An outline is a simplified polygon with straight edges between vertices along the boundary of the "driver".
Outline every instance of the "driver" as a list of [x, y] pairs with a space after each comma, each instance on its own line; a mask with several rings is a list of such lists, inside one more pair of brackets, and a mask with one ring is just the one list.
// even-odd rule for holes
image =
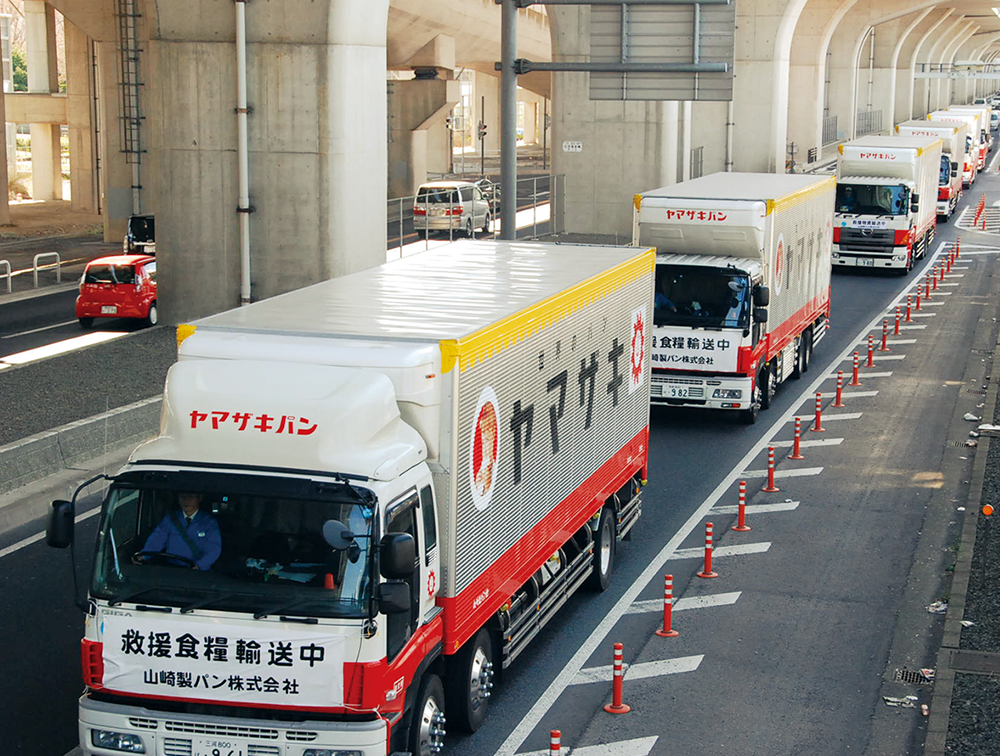
[[209, 570], [220, 556], [222, 547], [220, 530], [216, 519], [210, 514], [198, 509], [203, 497], [200, 493], [183, 492], [178, 495], [179, 509], [168, 512], [149, 536], [141, 551], [132, 559], [138, 563], [142, 554], [163, 553], [169, 556], [176, 556], [190, 563], [194, 569]]

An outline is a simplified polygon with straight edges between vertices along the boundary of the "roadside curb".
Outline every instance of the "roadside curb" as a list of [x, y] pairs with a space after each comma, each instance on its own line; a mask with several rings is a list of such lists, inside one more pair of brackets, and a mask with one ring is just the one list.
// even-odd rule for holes
[[162, 397], [157, 396], [37, 434], [5, 446], [0, 446], [0, 494], [5, 494], [38, 480], [87, 463], [97, 457], [119, 448], [137, 444], [154, 436], [158, 429]]
[[[976, 450], [962, 527], [961, 541], [952, 576], [952, 582], [940, 648], [936, 657], [934, 686], [923, 756], [945, 756], [950, 715], [956, 671], [951, 665], [953, 654], [959, 650], [968, 586], [971, 572], [988, 457], [993, 439], [984, 433], [980, 438]], [[1000, 389], [1000, 374], [994, 368], [991, 372], [989, 387], [983, 409], [982, 421], [992, 423]]]

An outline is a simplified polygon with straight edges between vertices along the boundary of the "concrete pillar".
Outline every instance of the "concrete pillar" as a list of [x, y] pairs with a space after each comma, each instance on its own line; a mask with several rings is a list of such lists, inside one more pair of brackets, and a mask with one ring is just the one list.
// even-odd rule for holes
[[[671, 148], [676, 152], [676, 140], [669, 142], [671, 135], [676, 133], [676, 109], [667, 103], [598, 101], [590, 100], [588, 75], [580, 73], [554, 73], [552, 81], [553, 100], [552, 155], [553, 173], [566, 175], [566, 228], [574, 232], [616, 234], [620, 242], [631, 238], [632, 202], [635, 193], [677, 181], [666, 175], [677, 162], [670, 157]], [[589, 57], [589, 8], [576, 6], [548, 6], [553, 37], [553, 59], [560, 61], [586, 61]], [[583, 151], [564, 151], [565, 142], [581, 142]]]
[[70, 192], [72, 210], [96, 213], [99, 207], [95, 153], [94, 124], [92, 113], [95, 100], [92, 58], [92, 43], [83, 32], [68, 19], [64, 19], [65, 49], [67, 89], [67, 108], [70, 168]]
[[[124, 235], [126, 222], [132, 211], [132, 171], [122, 150], [122, 131], [119, 116], [120, 107], [119, 64], [120, 59], [117, 43], [113, 39], [96, 41], [95, 46], [97, 57], [97, 87], [99, 94], [97, 116], [100, 139], [99, 147], [100, 167], [99, 182], [105, 241], [120, 241]], [[159, 242], [163, 227], [157, 223], [157, 254], [162, 252]], [[155, 204], [149, 204], [149, 209], [155, 209]], [[147, 119], [147, 129], [151, 125]]]
[[[790, 100], [794, 105], [787, 110], [787, 141], [796, 143], [807, 155], [810, 148], [821, 148], [823, 140], [823, 126], [825, 117], [834, 114], [826, 112], [826, 93], [828, 74], [826, 67], [827, 49], [834, 26], [833, 20], [842, 17], [843, 0], [812, 0], [805, 7], [797, 22], [790, 50], [789, 84]], [[837, 138], [844, 127], [838, 119], [837, 126]]]
[[[28, 92], [33, 93], [58, 93], [58, 74], [56, 62], [56, 51], [54, 9], [43, 0], [24, 0], [24, 9], [27, 61]], [[63, 199], [62, 184], [60, 130], [58, 125], [48, 124], [31, 124], [32, 186], [33, 198], [41, 200]]]
[[[952, 35], [950, 39], [944, 40], [938, 50], [938, 61], [945, 70], [950, 70], [957, 48], [974, 34], [978, 27], [972, 21], [968, 21], [960, 26], [956, 33]], [[932, 101], [935, 109], [945, 108], [954, 103], [950, 78], [937, 78], [932, 81]], [[954, 96], [961, 98], [965, 96], [963, 92]]]
[[[923, 43], [918, 51], [917, 64], [917, 71], [921, 70], [919, 64], [924, 64], [924, 69], [937, 70], [940, 62], [939, 53], [946, 42], [952, 38], [954, 34], [966, 24], [964, 16], [952, 16], [932, 33]], [[915, 117], [921, 117], [936, 109], [936, 89], [933, 83], [935, 79], [921, 78], [915, 79], [914, 90], [914, 105]]]
[[682, 181], [690, 180], [692, 176], [691, 171], [691, 107], [692, 103], [689, 101], [682, 101], [681, 106], [680, 126], [681, 132], [681, 151]]
[[678, 164], [679, 146], [678, 137], [679, 115], [679, 101], [671, 101], [663, 103], [660, 143], [661, 167], [660, 175], [661, 179], [660, 186], [668, 186], [678, 182]]
[[[6, 113], [5, 101], [5, 97], [0, 96], [0, 153], [3, 157], [0, 161], [0, 186], [9, 187], [8, 159], [6, 159], [7, 153], [7, 129], [1, 126], [6, 123], [5, 117]], [[3, 191], [0, 200], [0, 226], [11, 225], [11, 220], [9, 204], [9, 191]]]
[[450, 171], [451, 146], [449, 140], [450, 134], [446, 127], [446, 118], [460, 99], [460, 82], [452, 79], [413, 79], [409, 80], [389, 80], [388, 85], [389, 117], [389, 139], [388, 156], [389, 166], [388, 193], [390, 198], [412, 196], [420, 184], [427, 180], [427, 172], [446, 173]]
[[875, 67], [873, 73], [873, 88], [872, 99], [883, 111], [883, 127], [891, 132], [895, 124], [896, 72], [899, 59], [899, 53], [904, 41], [916, 25], [932, 9], [928, 8], [923, 10], [900, 17], [875, 26]]
[[899, 53], [896, 77], [896, 96], [894, 121], [898, 123], [918, 117], [916, 99], [916, 85], [917, 81], [914, 77], [919, 53], [924, 43], [946, 19], [954, 13], [954, 9], [932, 9], [932, 11], [919, 21], [911, 32], [904, 40]]

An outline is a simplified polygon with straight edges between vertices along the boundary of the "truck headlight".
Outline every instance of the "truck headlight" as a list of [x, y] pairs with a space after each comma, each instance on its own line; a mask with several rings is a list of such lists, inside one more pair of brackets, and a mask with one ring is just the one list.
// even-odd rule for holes
[[92, 729], [91, 734], [92, 745], [96, 747], [130, 753], [147, 753], [144, 745], [139, 735]]
[[341, 750], [322, 748], [310, 748], [303, 751], [303, 756], [364, 756], [360, 750]]
[[742, 394], [741, 389], [734, 389], [718, 388], [713, 391], [713, 399], [740, 399]]

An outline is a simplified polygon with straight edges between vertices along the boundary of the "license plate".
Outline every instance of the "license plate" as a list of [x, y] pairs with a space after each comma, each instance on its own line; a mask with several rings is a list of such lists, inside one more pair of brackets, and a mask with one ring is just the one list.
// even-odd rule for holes
[[874, 267], [874, 260], [869, 258], [859, 258], [857, 261], [858, 266], [869, 267]]
[[210, 738], [195, 738], [192, 743], [193, 748], [192, 752], [192, 756], [246, 756], [244, 746], [236, 741]]
[[117, 306], [102, 306], [101, 311], [102, 314], [110, 314], [112, 315], [117, 313]]
[[689, 391], [688, 387], [676, 386], [669, 386], [667, 389], [667, 395], [672, 398], [687, 398], [689, 395]]

